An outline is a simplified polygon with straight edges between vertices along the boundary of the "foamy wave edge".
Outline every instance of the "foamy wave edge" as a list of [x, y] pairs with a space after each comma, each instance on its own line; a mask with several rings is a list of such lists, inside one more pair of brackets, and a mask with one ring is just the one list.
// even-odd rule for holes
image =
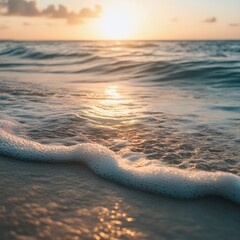
[[240, 205], [240, 177], [230, 173], [218, 172], [190, 171], [164, 166], [156, 166], [150, 165], [142, 167], [137, 166], [126, 159], [120, 157], [110, 150], [102, 146], [95, 144], [86, 143], [68, 147], [64, 146], [53, 146], [45, 145], [16, 136], [14, 132], [15, 124], [10, 122], [1, 120], [0, 123], [0, 155], [27, 161], [32, 161], [56, 163], [78, 162], [85, 165], [96, 174], [101, 177], [126, 186], [145, 191], [182, 199], [189, 199], [202, 197], [208, 195], [220, 196], [232, 200]]

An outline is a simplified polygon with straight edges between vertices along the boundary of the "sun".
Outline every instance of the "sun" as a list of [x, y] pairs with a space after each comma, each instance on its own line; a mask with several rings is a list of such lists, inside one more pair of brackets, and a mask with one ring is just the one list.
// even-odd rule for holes
[[100, 21], [100, 27], [103, 34], [106, 39], [117, 40], [124, 40], [130, 38], [134, 31], [135, 26], [135, 22], [134, 15], [128, 7], [117, 7], [111, 9], [103, 14]]

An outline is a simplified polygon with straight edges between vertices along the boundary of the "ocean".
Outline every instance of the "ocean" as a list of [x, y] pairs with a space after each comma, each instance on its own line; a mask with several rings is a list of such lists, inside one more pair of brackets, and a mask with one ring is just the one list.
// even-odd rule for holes
[[39, 42], [1, 41], [0, 46], [0, 192], [0, 239], [7, 239], [185, 239], [239, 239], [240, 235], [240, 156], [240, 41], [81, 41], [63, 42], [59, 41]]

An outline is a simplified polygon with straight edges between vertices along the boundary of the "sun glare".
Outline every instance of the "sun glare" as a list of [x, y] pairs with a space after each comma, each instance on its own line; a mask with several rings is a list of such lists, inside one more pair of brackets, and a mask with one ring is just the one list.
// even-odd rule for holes
[[106, 88], [105, 92], [108, 98], [117, 99], [121, 99], [122, 97], [118, 91], [118, 87], [116, 86], [111, 86], [107, 88]]
[[101, 30], [104, 35], [105, 38], [113, 40], [122, 40], [127, 39], [133, 34], [135, 25], [134, 22], [135, 22], [134, 15], [129, 8], [125, 7], [120, 7], [116, 8], [113, 8], [107, 12], [103, 14], [103, 15], [100, 21], [100, 26]]

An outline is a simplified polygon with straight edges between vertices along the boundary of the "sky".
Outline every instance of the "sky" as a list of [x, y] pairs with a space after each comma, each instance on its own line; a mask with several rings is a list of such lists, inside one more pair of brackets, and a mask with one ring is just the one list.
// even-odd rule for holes
[[240, 39], [240, 0], [50, 0], [0, 0], [0, 39], [27, 40], [120, 40], [124, 39], [135, 40], [189, 40]]

